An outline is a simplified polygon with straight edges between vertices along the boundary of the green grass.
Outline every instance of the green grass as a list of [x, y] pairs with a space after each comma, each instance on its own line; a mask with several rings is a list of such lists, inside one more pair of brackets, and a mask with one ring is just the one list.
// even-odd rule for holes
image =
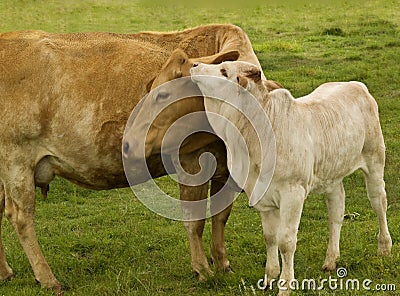
[[[391, 258], [381, 258], [376, 255], [377, 221], [367, 199], [360, 172], [346, 179], [346, 213], [360, 213], [358, 217], [346, 219], [342, 230], [340, 267], [346, 267], [349, 273], [348, 278], [371, 279], [374, 284], [395, 284], [400, 291], [400, 29], [400, 2], [392, 0], [338, 1], [284, 2], [266, 1], [262, 4], [225, 8], [221, 5], [215, 8], [198, 5], [191, 7], [176, 1], [171, 4], [148, 5], [143, 1], [104, 0], [98, 1], [18, 1], [2, 0], [0, 4], [0, 32], [21, 29], [39, 29], [56, 32], [91, 31], [135, 32], [143, 30], [177, 30], [209, 23], [233, 23], [242, 27], [248, 34], [268, 78], [278, 81], [298, 96], [306, 94], [324, 81], [359, 80], [367, 85], [379, 104], [382, 127], [387, 147], [386, 185], [389, 205], [388, 220], [394, 244]], [[228, 254], [235, 273], [231, 275], [216, 274], [215, 279], [199, 284], [191, 273], [189, 247], [184, 228], [181, 223], [164, 219], [149, 211], [126, 189], [98, 192], [82, 189], [58, 178], [52, 185], [48, 200], [43, 200], [38, 196], [36, 215], [36, 228], [43, 251], [56, 276], [67, 289], [65, 295], [253, 295], [252, 285], [258, 295], [271, 295], [257, 290], [256, 283], [263, 276], [265, 259], [260, 219], [256, 211], [248, 207], [246, 196], [240, 195], [236, 202], [226, 230]], [[321, 279], [330, 276], [320, 271], [324, 258], [328, 238], [326, 205], [323, 196], [312, 195], [308, 199], [303, 212], [295, 261], [295, 272], [298, 279], [310, 278]], [[0, 295], [52, 295], [34, 284], [31, 268], [9, 223], [3, 221], [3, 236], [7, 258], [17, 276], [14, 280], [0, 283]], [[296, 292], [292, 295], [400, 295], [400, 292], [324, 292]], [[158, 182], [177, 195], [177, 187], [166, 178]], [[210, 244], [210, 223], [207, 223], [204, 238], [207, 252]]]

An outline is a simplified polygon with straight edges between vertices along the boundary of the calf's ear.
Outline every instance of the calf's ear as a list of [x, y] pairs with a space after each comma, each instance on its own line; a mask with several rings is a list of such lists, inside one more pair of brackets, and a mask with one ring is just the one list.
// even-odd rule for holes
[[222, 52], [209, 56], [196, 58], [192, 61], [208, 64], [217, 64], [221, 63], [225, 61], [237, 61], [240, 55], [239, 51], [235, 50], [231, 50], [231, 51]]
[[241, 86], [246, 89], [248, 85], [248, 78], [247, 78], [243, 76], [237, 76], [237, 83]]
[[250, 79], [254, 81], [255, 82], [257, 82], [261, 80], [261, 71], [258, 67], [254, 66], [244, 70], [241, 75], [238, 75], [237, 78], [237, 83], [244, 88], [246, 88]]
[[261, 80], [261, 71], [258, 67], [254, 66], [248, 69], [244, 72], [244, 76], [257, 82], [260, 80]]

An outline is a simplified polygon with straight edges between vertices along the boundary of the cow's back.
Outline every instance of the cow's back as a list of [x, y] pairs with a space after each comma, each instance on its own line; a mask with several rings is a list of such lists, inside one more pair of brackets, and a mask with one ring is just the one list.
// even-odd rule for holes
[[153, 78], [170, 54], [156, 45], [107, 33], [49, 34], [39, 30], [0, 34], [0, 101], [2, 106], [0, 127], [3, 137], [7, 138], [12, 145], [29, 145], [35, 147], [34, 156], [37, 161], [44, 157], [57, 174], [86, 186], [96, 188], [107, 188], [125, 186], [126, 182], [122, 168], [120, 145], [125, 124], [133, 108], [147, 92], [146, 86]]
[[[97, 189], [113, 188], [127, 185], [121, 159], [121, 141], [125, 124], [132, 109], [147, 92], [146, 87], [156, 75], [173, 50], [181, 46], [191, 57], [212, 55], [222, 51], [237, 50], [241, 53], [240, 59], [249, 59], [259, 64], [246, 34], [238, 27], [230, 25], [209, 25], [172, 33], [159, 33], [155, 32], [130, 34], [91, 33], [54, 34], [41, 31], [23, 31], [0, 34], [0, 102], [4, 108], [0, 112], [0, 131], [4, 139], [8, 137], [8, 143], [12, 143], [22, 149], [30, 148], [35, 150], [30, 152], [36, 163], [42, 161], [40, 168], [52, 168], [56, 174], [82, 185]], [[154, 170], [154, 174], [161, 174], [165, 171], [158, 171], [158, 164]]]
[[[261, 66], [254, 52], [247, 34], [240, 27], [230, 24], [213, 24], [209, 25], [201, 26], [177, 32], [142, 32], [129, 35], [129, 38], [141, 40], [154, 44], [157, 44], [171, 51], [172, 51], [178, 47], [183, 49], [187, 55], [191, 58], [213, 55], [219, 52], [227, 52], [233, 50], [239, 51], [240, 55], [238, 60], [246, 61], [259, 66], [261, 69]], [[264, 73], [261, 74], [265, 79]]]

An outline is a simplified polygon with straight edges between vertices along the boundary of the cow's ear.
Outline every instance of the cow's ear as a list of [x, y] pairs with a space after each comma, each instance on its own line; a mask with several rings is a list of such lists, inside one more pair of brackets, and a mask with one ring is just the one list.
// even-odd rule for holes
[[221, 63], [225, 61], [235, 61], [239, 59], [240, 53], [236, 50], [231, 50], [233, 51], [228, 51], [215, 54], [210, 56], [196, 58], [192, 60], [197, 63], [213, 64], [217, 64]]
[[172, 52], [170, 57], [167, 61], [166, 64], [170, 63], [171, 61], [175, 61], [180, 65], [185, 64], [183, 63], [187, 62], [188, 58], [187, 54], [180, 48], [177, 48]]
[[183, 67], [187, 73], [186, 75], [190, 75], [189, 70], [191, 66], [189, 59], [186, 53], [182, 49], [178, 48], [171, 53], [171, 55], [164, 64], [160, 70], [157, 76], [152, 79], [146, 86], [148, 92], [149, 91], [166, 82], [183, 76]]
[[211, 63], [212, 64], [218, 64], [227, 61], [237, 61], [240, 55], [240, 53], [236, 50], [231, 50], [233, 51], [224, 52], [220, 53]]

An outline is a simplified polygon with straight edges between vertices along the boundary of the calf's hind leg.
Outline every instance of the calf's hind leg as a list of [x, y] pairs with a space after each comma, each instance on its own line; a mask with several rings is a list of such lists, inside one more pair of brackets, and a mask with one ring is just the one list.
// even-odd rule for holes
[[387, 201], [385, 187], [385, 183], [383, 179], [383, 165], [374, 164], [368, 167], [369, 171], [364, 171], [364, 174], [368, 197], [370, 201], [372, 207], [374, 211], [378, 218], [379, 225], [378, 242], [378, 255], [390, 255], [392, 246], [392, 240], [388, 228], [387, 220], [386, 216], [387, 206]]
[[1, 182], [0, 185], [0, 280], [4, 280], [9, 279], [13, 277], [13, 272], [6, 260], [4, 249], [2, 242], [1, 234], [2, 220], [3, 215], [5, 207], [5, 199], [4, 188]]

